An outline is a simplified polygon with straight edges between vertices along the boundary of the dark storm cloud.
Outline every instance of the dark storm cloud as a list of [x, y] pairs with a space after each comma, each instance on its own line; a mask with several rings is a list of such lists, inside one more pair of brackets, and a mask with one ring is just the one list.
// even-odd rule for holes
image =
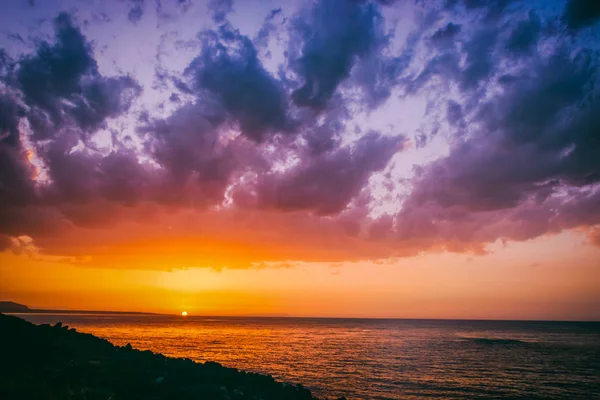
[[[534, 54], [538, 44], [551, 30], [549, 21], [543, 21], [534, 10], [527, 10], [524, 3], [514, 2], [514, 10], [507, 6], [512, 2], [482, 1], [456, 1], [447, 3], [447, 10], [452, 10], [450, 14], [431, 12], [431, 18], [434, 22], [442, 18], [457, 18], [459, 22], [448, 22], [428, 36], [432, 51], [420, 72], [405, 80], [407, 93], [414, 93], [433, 84], [447, 88], [453, 83], [458, 83], [459, 90], [469, 95], [470, 103], [469, 108], [476, 106], [481, 96], [485, 95], [486, 88], [491, 85], [503, 63], [512, 56], [521, 57]], [[454, 9], [459, 4], [468, 12], [468, 24], [462, 21]], [[429, 24], [422, 24], [421, 35], [430, 28]]]
[[188, 201], [195, 201], [202, 205], [207, 202], [216, 203], [222, 200], [224, 191], [235, 166], [235, 158], [229, 145], [219, 145], [218, 127], [225, 121], [225, 116], [218, 110], [209, 110], [198, 104], [193, 104], [182, 107], [166, 120], [155, 121], [152, 125], [143, 129], [151, 135], [147, 143], [154, 160], [162, 167], [157, 183], [158, 187], [157, 198], [160, 202], [171, 203], [176, 203]]
[[542, 27], [539, 18], [531, 11], [527, 19], [521, 20], [511, 33], [507, 42], [507, 48], [512, 51], [519, 54], [529, 54], [537, 43], [541, 35], [541, 31]]
[[[34, 190], [33, 183], [31, 182], [34, 172], [30, 165], [24, 160], [27, 156], [25, 151], [22, 146], [12, 146], [4, 142], [0, 142], [0, 205], [3, 207], [9, 207], [17, 205], [26, 205], [31, 203]], [[3, 211], [9, 211], [8, 209]]]
[[[91, 46], [68, 15], [63, 13], [54, 20], [55, 43], [39, 42], [35, 54], [16, 60], [14, 68], [7, 69], [5, 81], [8, 86], [0, 101], [0, 222], [4, 231], [14, 235], [32, 233], [55, 226], [61, 215], [63, 204], [83, 202], [105, 197], [116, 200], [114, 187], [129, 175], [128, 169], [110, 169], [108, 162], [116, 157], [114, 152], [105, 157], [90, 148], [77, 149], [81, 139], [104, 125], [107, 118], [118, 116], [129, 108], [133, 100], [140, 92], [140, 86], [130, 77], [104, 77], [99, 73]], [[39, 186], [36, 180], [41, 171], [27, 160], [35, 154], [39, 157], [49, 181]], [[30, 148], [26, 147], [26, 139], [19, 124], [25, 118], [33, 133], [29, 136]], [[131, 154], [131, 160], [137, 159]]]
[[7, 54], [5, 49], [0, 48], [0, 82], [5, 82], [9, 74], [14, 68], [15, 64], [11, 57]]
[[[42, 193], [44, 203], [51, 204], [61, 211], [68, 208], [68, 204], [89, 205], [99, 201], [105, 201], [125, 205], [133, 205], [140, 201], [149, 199], [155, 186], [152, 167], [138, 161], [138, 156], [131, 150], [116, 145], [112, 151], [105, 154], [90, 148], [74, 150], [80, 138], [75, 134], [71, 133], [62, 135], [38, 151], [47, 169], [48, 176], [52, 184], [43, 188]], [[91, 214], [102, 213], [100, 209]]]
[[[34, 173], [33, 169], [26, 161], [27, 153], [20, 140], [18, 124], [23, 114], [23, 110], [13, 99], [9, 94], [0, 95], [0, 208], [7, 212], [8, 207], [17, 205], [30, 203], [33, 192], [33, 186], [31, 179]], [[3, 219], [3, 213], [0, 213], [0, 224]]]
[[[407, 82], [407, 89], [417, 91], [428, 86], [436, 96], [442, 97], [450, 82], [456, 82], [467, 97], [459, 101], [450, 100], [446, 104], [445, 116], [455, 137], [449, 155], [417, 169], [412, 190], [395, 218], [396, 236], [405, 242], [416, 242], [424, 248], [442, 245], [449, 249], [483, 251], [483, 244], [499, 239], [526, 240], [548, 233], [579, 226], [590, 227], [599, 223], [600, 139], [598, 132], [600, 125], [598, 95], [598, 50], [578, 48], [562, 41], [556, 30], [546, 29], [550, 23], [531, 11], [511, 13], [507, 10], [502, 18], [490, 19], [489, 2], [463, 2], [466, 9], [487, 16], [483, 20], [453, 34], [444, 46], [437, 46], [421, 73]], [[445, 26], [434, 33], [444, 38]], [[516, 55], [522, 58], [502, 65]]]
[[[427, 39], [428, 52], [421, 67], [400, 80], [406, 93], [410, 95], [426, 91], [439, 92], [442, 99], [453, 88], [458, 88], [464, 97], [459, 103], [446, 105], [446, 119], [451, 124], [459, 123], [458, 105], [463, 116], [466, 110], [471, 111], [479, 108], [481, 99], [486, 97], [490, 89], [499, 81], [508, 81], [515, 78], [509, 74], [499, 75], [501, 70], [505, 70], [507, 65], [517, 66], [519, 61], [515, 58], [522, 58], [536, 54], [538, 43], [551, 32], [547, 24], [535, 12], [520, 8], [516, 5], [512, 12], [505, 6], [494, 2], [454, 2], [463, 5], [468, 12], [466, 16], [468, 23], [460, 19], [460, 14], [454, 11], [450, 14], [432, 11], [427, 23], [422, 23], [417, 35]], [[443, 21], [453, 17], [458, 22], [447, 22], [439, 28], [439, 20]], [[457, 4], [450, 4], [451, 9]], [[488, 18], [493, 13], [495, 18]], [[434, 129], [430, 135], [436, 134]], [[437, 106], [429, 110], [440, 108]], [[433, 34], [428, 33], [433, 30]]]
[[12, 97], [8, 95], [0, 95], [0, 140], [8, 145], [14, 146], [18, 144], [19, 133], [18, 126], [19, 120], [22, 115], [23, 111], [14, 101]]
[[[55, 20], [56, 40], [54, 44], [43, 42], [39, 46], [36, 54], [20, 61], [17, 73], [18, 82], [28, 109], [26, 115], [33, 132], [32, 140], [46, 140], [43, 145], [35, 146], [39, 156], [45, 163], [52, 185], [47, 192], [65, 201], [86, 201], [103, 194], [99, 190], [102, 171], [102, 157], [92, 149], [73, 151], [81, 138], [103, 126], [107, 118], [118, 116], [129, 108], [133, 100], [141, 91], [140, 86], [131, 77], [104, 77], [99, 73], [91, 46], [67, 14], [60, 14]], [[107, 181], [112, 176], [103, 176]]]
[[29, 107], [28, 117], [36, 139], [45, 139], [72, 119], [83, 130], [96, 129], [108, 118], [120, 114], [130, 106], [133, 97], [137, 96], [141, 90], [139, 85], [130, 77], [105, 78], [99, 74], [97, 64], [91, 47], [68, 15], [63, 13], [55, 19], [55, 44], [41, 42], [35, 55], [27, 57], [18, 63], [17, 80]]
[[92, 200], [96, 195], [96, 166], [100, 159], [100, 155], [86, 151], [71, 151], [77, 145], [79, 138], [75, 135], [70, 134], [68, 135], [63, 135], [55, 140], [45, 147], [43, 156], [49, 171], [49, 175], [53, 184], [51, 189], [55, 191], [60, 200], [64, 201], [83, 202]]
[[74, 98], [74, 107], [68, 110], [79, 126], [84, 129], [98, 129], [107, 118], [117, 116], [130, 107], [133, 101], [140, 93], [141, 89], [135, 80], [128, 76], [102, 78], [99, 77], [93, 81], [85, 84], [81, 87], [81, 95]]
[[331, 108], [324, 119], [322, 124], [308, 124], [302, 128], [301, 134], [306, 144], [306, 153], [312, 156], [317, 156], [335, 149], [339, 147], [341, 138], [346, 128], [345, 124], [349, 118], [349, 110], [341, 104], [337, 104]]
[[371, 110], [375, 109], [385, 102], [392, 94], [392, 90], [399, 84], [399, 78], [412, 61], [411, 49], [409, 49], [397, 56], [374, 55], [362, 60], [354, 67], [352, 79], [350, 83], [361, 90], [363, 95], [358, 102], [360, 106]]
[[313, 7], [296, 16], [292, 23], [291, 41], [293, 46], [301, 42], [300, 48], [290, 48], [290, 54], [297, 55], [297, 59], [290, 60], [290, 66], [301, 78], [301, 86], [293, 92], [292, 96], [297, 106], [306, 106], [318, 109], [323, 109], [342, 81], [348, 77], [354, 64], [387, 41], [387, 37], [382, 30], [382, 16], [376, 4], [367, 2], [337, 0], [333, 1], [321, 1], [314, 3]]
[[220, 104], [239, 125], [241, 131], [248, 137], [256, 141], [261, 141], [268, 133], [276, 131], [284, 131], [288, 128], [287, 103], [285, 92], [280, 84], [263, 66], [258, 56], [256, 48], [248, 37], [242, 35], [228, 24], [223, 24], [217, 30], [205, 32], [203, 36], [203, 49], [201, 55], [194, 59], [187, 69], [187, 73], [193, 76], [196, 90], [205, 90], [213, 94]]
[[366, 185], [367, 181], [373, 172], [382, 170], [388, 163], [392, 156], [402, 149], [404, 137], [388, 137], [373, 133], [369, 133], [361, 138], [352, 148], [344, 147], [335, 149], [305, 161], [281, 174], [264, 175], [257, 185], [259, 207], [273, 208], [290, 211], [297, 210], [308, 210], [320, 215], [336, 214], [343, 210], [351, 200], [355, 198]]
[[[503, 236], [518, 240], [534, 237], [548, 231], [557, 231], [582, 224], [593, 224], [600, 216], [599, 208], [578, 206], [579, 202], [594, 203], [586, 193], [597, 192], [597, 184], [600, 180], [600, 138], [598, 134], [600, 106], [597, 100], [598, 68], [598, 55], [585, 49], [573, 54], [558, 46], [550, 57], [533, 61], [508, 83], [504, 84], [502, 93], [480, 104], [472, 123], [480, 129], [470, 138], [460, 142], [452, 148], [450, 155], [427, 166], [421, 175], [416, 178], [414, 189], [405, 204], [405, 208], [399, 218], [409, 227], [418, 214], [424, 217], [416, 223], [422, 230], [430, 226], [432, 236], [440, 234], [439, 227], [446, 223], [455, 225], [455, 236], [463, 228], [472, 233], [492, 223], [498, 224], [495, 235], [488, 233], [478, 240], [492, 240]], [[569, 209], [578, 208], [587, 211], [583, 218]], [[466, 223], [470, 218], [472, 225]]]
[[27, 152], [19, 138], [18, 122], [21, 112], [19, 108], [8, 95], [0, 96], [0, 229], [0, 237], [4, 234], [24, 234], [22, 220], [18, 214], [17, 209], [28, 206], [32, 203], [34, 196], [34, 185], [32, 181], [35, 171], [27, 161]]
[[576, 30], [595, 24], [600, 17], [600, 2], [593, 0], [568, 0], [563, 13], [562, 20], [564, 21], [568, 28]]
[[80, 32], [73, 24], [68, 14], [61, 14], [55, 20], [56, 43], [53, 45], [46, 42], [41, 43], [36, 54], [21, 61], [18, 72], [18, 81], [28, 104], [39, 107], [48, 112], [53, 122], [57, 124], [62, 120], [60, 99], [80, 93], [81, 87], [81, 77], [97, 71], [97, 65], [92, 55], [90, 46]]
[[131, 0], [131, 7], [128, 16], [129, 21], [133, 23], [136, 23], [140, 21], [143, 15], [144, 11], [144, 0]]
[[460, 85], [463, 90], [474, 89], [483, 81], [489, 78], [494, 68], [493, 50], [497, 37], [497, 31], [492, 30], [483, 30], [479, 32], [464, 44], [464, 53], [466, 56], [466, 64], [461, 74], [460, 81]]
[[446, 0], [446, 8], [450, 9], [458, 5], [462, 5], [468, 11], [483, 11], [484, 15], [486, 21], [493, 21], [503, 16], [509, 4], [516, 2], [515, 0]]

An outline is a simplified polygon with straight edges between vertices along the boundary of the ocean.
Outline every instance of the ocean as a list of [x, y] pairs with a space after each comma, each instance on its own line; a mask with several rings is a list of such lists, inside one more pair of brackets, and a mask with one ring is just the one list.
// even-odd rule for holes
[[136, 348], [199, 361], [215, 361], [229, 367], [272, 375], [276, 380], [302, 384], [322, 399], [336, 399], [342, 395], [349, 399], [600, 399], [600, 323], [553, 322], [420, 320], [221, 317], [204, 317], [105, 315], [74, 315], [24, 314], [20, 316], [36, 324], [61, 322], [77, 329], [107, 339], [117, 345], [130, 344]]

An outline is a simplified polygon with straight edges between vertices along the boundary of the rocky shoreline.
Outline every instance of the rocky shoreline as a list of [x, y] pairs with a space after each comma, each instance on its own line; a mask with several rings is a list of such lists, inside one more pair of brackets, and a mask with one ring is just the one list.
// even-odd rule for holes
[[301, 386], [277, 382], [270, 376], [225, 367], [215, 362], [197, 363], [188, 359], [169, 358], [161, 354], [133, 349], [130, 345], [120, 347], [90, 334], [80, 333], [59, 323], [55, 325], [35, 325], [17, 317], [0, 314], [0, 398], [5, 400], [40, 399], [62, 399], [101, 400], [138, 399], [150, 400], [169, 399], [204, 399], [235, 400], [239, 399], [272, 400], [279, 399], [296, 400], [316, 400], [308, 389]]

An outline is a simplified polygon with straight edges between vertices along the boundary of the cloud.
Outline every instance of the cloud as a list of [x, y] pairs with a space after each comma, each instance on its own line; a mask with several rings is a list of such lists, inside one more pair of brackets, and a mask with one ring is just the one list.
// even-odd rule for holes
[[511, 4], [512, 0], [446, 0], [446, 8], [449, 9], [461, 5], [468, 11], [475, 12], [483, 12], [485, 21], [495, 21], [501, 17], [504, 16], [509, 4]]
[[2, 95], [0, 98], [0, 137], [3, 141], [8, 139], [8, 142], [14, 145], [19, 134], [18, 124], [20, 116], [23, 112], [20, 108], [9, 95]]
[[581, 0], [568, 0], [563, 13], [562, 19], [569, 29], [576, 30], [589, 26], [597, 22], [600, 17], [600, 5], [597, 1]]
[[[441, 8], [417, 8], [418, 25], [389, 27], [383, 15], [390, 10], [376, 1], [309, 1], [288, 21], [283, 10], [274, 10], [258, 22], [255, 34], [243, 35], [228, 18], [233, 2], [210, 2], [211, 25], [198, 33], [196, 47], [175, 42], [187, 56], [151, 69], [162, 84], [157, 90], [140, 82], [145, 74], [127, 75], [106, 61], [70, 15], [62, 13], [54, 21], [55, 40], [36, 42], [31, 53], [13, 58], [0, 51], [0, 249], [12, 249], [20, 236], [17, 248], [35, 247], [37, 253], [68, 257], [96, 266], [139, 265], [150, 268], [181, 266], [244, 267], [291, 261], [333, 262], [391, 258], [443, 250], [482, 253], [495, 240], [525, 240], [574, 228], [592, 232], [600, 223], [600, 160], [597, 51], [591, 44], [589, 30], [573, 28], [570, 36], [555, 27], [558, 16], [492, 1], [454, 1]], [[421, 114], [412, 103], [427, 103], [424, 120], [415, 129], [410, 119]], [[267, 60], [269, 52], [284, 43], [282, 54]]]
[[447, 108], [446, 117], [448, 122], [453, 125], [457, 125], [462, 121], [463, 115], [462, 106], [458, 103], [450, 99], [447, 103]]
[[55, 44], [44, 42], [39, 44], [36, 54], [20, 60], [16, 78], [28, 106], [28, 119], [36, 140], [47, 139], [59, 129], [73, 120], [80, 129], [87, 131], [98, 129], [106, 118], [113, 117], [127, 110], [133, 98], [140, 94], [141, 87], [130, 77], [103, 77], [99, 74], [97, 63], [93, 56], [92, 48], [75, 25], [68, 14], [62, 13], [54, 20], [55, 32]]
[[276, 8], [271, 11], [264, 20], [262, 25], [253, 42], [257, 48], [266, 47], [271, 36], [278, 31], [279, 25], [276, 21], [279, 17], [285, 21], [281, 8]]
[[494, 68], [493, 48], [497, 39], [497, 32], [494, 30], [481, 30], [468, 41], [464, 45], [464, 52], [466, 56], [466, 63], [465, 67], [462, 71], [459, 79], [460, 85], [463, 90], [475, 89], [479, 84], [490, 76]]
[[[592, 53], [584, 49], [574, 53], [559, 46], [547, 58], [540, 55], [500, 87], [499, 94], [479, 103], [470, 120], [474, 129], [466, 139], [457, 141], [447, 157], [442, 158], [425, 167], [415, 180], [413, 191], [406, 200], [396, 222], [406, 234], [442, 238], [478, 243], [504, 238], [523, 240], [577, 226], [594, 224], [600, 216], [599, 211], [588, 205], [597, 202], [600, 178], [600, 161], [591, 155], [600, 147], [599, 137], [594, 132], [600, 123], [596, 89], [597, 85], [596, 62]], [[575, 207], [581, 211], [574, 213]]]
[[5, 49], [1, 48], [0, 49], [0, 82], [5, 82], [8, 74], [14, 67], [14, 62], [8, 54], [7, 54]]
[[135, 24], [136, 23], [140, 21], [143, 15], [144, 11], [144, 0], [130, 0], [131, 2], [131, 7], [128, 16], [129, 21]]
[[517, 54], [529, 54], [537, 44], [540, 38], [542, 28], [541, 23], [537, 15], [530, 11], [528, 18], [521, 21], [518, 24], [511, 33], [507, 42], [507, 48]]
[[392, 156], [402, 149], [404, 137], [390, 137], [382, 136], [376, 133], [369, 133], [363, 137], [352, 147], [341, 148], [326, 152], [303, 162], [281, 174], [276, 174], [263, 175], [259, 180], [257, 187], [258, 206], [288, 211], [299, 210], [309, 210], [319, 215], [337, 214], [343, 210], [363, 189], [372, 173], [382, 170], [388, 163]]
[[[45, 214], [48, 206], [60, 208], [60, 203], [87, 201], [102, 195], [101, 186], [114, 177], [103, 174], [102, 166], [105, 161], [99, 152], [86, 146], [80, 149], [81, 140], [87, 140], [90, 134], [105, 126], [106, 120], [119, 115], [129, 109], [133, 100], [141, 91], [140, 85], [128, 76], [106, 77], [99, 73], [90, 43], [85, 39], [68, 14], [62, 13], [54, 20], [55, 43], [39, 42], [35, 54], [20, 59], [8, 75], [6, 80], [10, 86], [0, 100], [0, 127], [2, 131], [0, 138], [0, 203], [2, 207], [0, 217], [5, 231], [18, 236], [28, 233], [37, 216], [40, 224], [47, 219], [39, 214]], [[49, 181], [39, 182], [35, 179], [41, 171], [30, 160], [35, 156], [43, 163], [44, 173], [49, 176]], [[32, 133], [27, 134], [20, 122], [25, 118]], [[30, 234], [41, 229], [36, 227]]]
[[218, 204], [223, 201], [224, 193], [233, 173], [245, 163], [250, 164], [251, 156], [244, 158], [248, 143], [242, 137], [224, 141], [220, 134], [225, 120], [219, 109], [215, 110], [203, 108], [201, 104], [191, 104], [181, 108], [166, 120], [158, 120], [144, 130], [151, 134], [148, 144], [152, 157], [161, 168], [157, 173], [157, 177], [154, 199], [163, 202], [183, 205], [187, 204], [199, 207]]
[[304, 10], [292, 20], [291, 47], [289, 51], [293, 58], [290, 62], [290, 67], [298, 74], [302, 85], [291, 94], [297, 106], [306, 106], [322, 110], [334, 94], [340, 83], [349, 76], [352, 68], [358, 60], [367, 56], [386, 42], [387, 38], [382, 29], [382, 16], [377, 6], [371, 2], [337, 1], [316, 1], [313, 6]]
[[33, 242], [33, 240], [30, 236], [22, 235], [23, 236], [14, 237], [10, 238], [10, 247], [14, 254], [24, 254], [34, 256], [39, 253], [39, 248], [37, 248]]
[[100, 78], [82, 87], [82, 92], [81, 97], [77, 98], [71, 111], [73, 117], [79, 127], [88, 130], [94, 130], [99, 128], [107, 118], [114, 117], [129, 109], [133, 101], [140, 93], [141, 89], [135, 80], [128, 76]]
[[233, 0], [211, 0], [208, 5], [208, 6], [212, 13], [212, 18], [215, 23], [221, 23], [225, 22], [228, 14], [234, 11], [233, 4]]
[[449, 22], [446, 26], [439, 29], [431, 36], [431, 40], [435, 42], [444, 42], [451, 39], [461, 31], [461, 25], [456, 24]]
[[193, 77], [196, 90], [206, 90], [215, 96], [217, 101], [232, 118], [239, 123], [240, 130], [248, 137], [256, 141], [261, 141], [268, 132], [284, 132], [288, 127], [287, 107], [285, 94], [280, 84], [271, 74], [266, 71], [258, 57], [257, 51], [251, 40], [234, 29], [228, 24], [224, 24], [214, 31], [208, 31], [203, 33], [203, 49], [201, 55], [194, 59], [185, 72]]
[[27, 161], [27, 151], [23, 146], [20, 140], [18, 122], [23, 111], [13, 100], [9, 95], [0, 96], [0, 225], [4, 226], [11, 217], [11, 208], [16, 206], [29, 204], [34, 193], [34, 188], [32, 180], [35, 173], [33, 168]]

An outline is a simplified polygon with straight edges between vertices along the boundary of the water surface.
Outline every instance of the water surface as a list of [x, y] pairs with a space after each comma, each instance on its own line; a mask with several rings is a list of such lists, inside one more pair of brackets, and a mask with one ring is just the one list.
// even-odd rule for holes
[[324, 399], [345, 396], [349, 399], [579, 399], [600, 399], [600, 323], [487, 321], [259, 318], [95, 315], [33, 315], [20, 315], [35, 323], [53, 323], [60, 321], [83, 332], [88, 332], [107, 339], [117, 345], [131, 344], [135, 348], [152, 350], [169, 356], [190, 358], [196, 361], [216, 361], [226, 366], [273, 375], [278, 380], [304, 384], [317, 396]]

